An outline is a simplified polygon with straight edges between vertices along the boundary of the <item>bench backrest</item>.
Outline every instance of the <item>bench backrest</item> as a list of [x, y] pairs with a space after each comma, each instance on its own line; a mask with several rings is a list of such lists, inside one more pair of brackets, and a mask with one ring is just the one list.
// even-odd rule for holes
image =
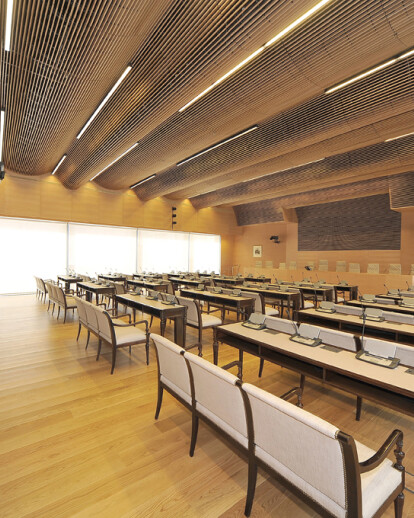
[[273, 330], [288, 334], [295, 334], [297, 331], [297, 327], [294, 321], [289, 320], [271, 316], [267, 316], [265, 320], [266, 327]]
[[264, 296], [259, 293], [251, 291], [242, 291], [240, 296], [251, 298], [254, 300], [254, 312], [264, 313], [264, 305], [263, 301], [264, 301], [263, 297]]
[[85, 303], [82, 299], [76, 296], [72, 297], [74, 298], [77, 308], [78, 316], [80, 322], [86, 326], [88, 321], [87, 318]]
[[252, 413], [254, 428], [254, 442], [256, 450], [256, 457], [272, 468], [336, 516], [346, 513], [346, 491], [345, 466], [341, 444], [337, 438], [339, 429], [323, 420], [257, 387], [246, 383], [242, 388], [247, 394]]
[[191, 406], [191, 389], [189, 373], [187, 365], [183, 355], [183, 349], [171, 341], [159, 335], [153, 333], [150, 335], [153, 340], [156, 350], [158, 365], [160, 380]]
[[244, 401], [240, 388], [235, 384], [239, 381], [237, 377], [225, 370], [201, 358], [190, 353], [186, 352], [184, 356], [188, 363], [194, 389], [194, 395], [196, 406], [196, 410], [217, 426], [238, 443], [247, 449], [248, 443], [247, 425]]

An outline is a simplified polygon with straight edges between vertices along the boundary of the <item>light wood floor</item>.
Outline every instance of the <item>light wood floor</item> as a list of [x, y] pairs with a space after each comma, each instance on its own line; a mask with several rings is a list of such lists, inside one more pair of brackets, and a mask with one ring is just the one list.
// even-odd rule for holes
[[[243, 513], [247, 476], [246, 463], [205, 425], [201, 424], [195, 457], [188, 457], [191, 419], [190, 413], [166, 393], [159, 421], [154, 421], [156, 394], [156, 360], [152, 345], [149, 367], [145, 365], [143, 348], [136, 346], [131, 357], [125, 352], [119, 352], [114, 376], [110, 376], [110, 350], [104, 349], [99, 362], [95, 361], [97, 341], [93, 339], [85, 352], [85, 334], [76, 342], [77, 324], [71, 315], [65, 325], [47, 313], [46, 308], [32, 296], [4, 297], [0, 298], [0, 496], [0, 516], [13, 518], [108, 517], [242, 517]], [[365, 402], [361, 422], [354, 421], [355, 398], [317, 383], [308, 382], [304, 399], [305, 409], [331, 422], [375, 450], [394, 428], [400, 428], [405, 434], [406, 468], [414, 474], [414, 419]], [[260, 475], [251, 517], [301, 518], [317, 515], [277, 483]], [[258, 359], [245, 358], [245, 379], [279, 395], [298, 383], [298, 375], [269, 364], [265, 365], [263, 379], [257, 379]], [[404, 517], [414, 516], [414, 495], [406, 492]], [[220, 349], [220, 364], [236, 358], [235, 350], [225, 346]], [[205, 358], [212, 359], [211, 334], [209, 330], [205, 337]], [[153, 331], [158, 332], [158, 321], [154, 320]], [[393, 516], [392, 506], [385, 515]], [[171, 338], [171, 325], [166, 335]]]

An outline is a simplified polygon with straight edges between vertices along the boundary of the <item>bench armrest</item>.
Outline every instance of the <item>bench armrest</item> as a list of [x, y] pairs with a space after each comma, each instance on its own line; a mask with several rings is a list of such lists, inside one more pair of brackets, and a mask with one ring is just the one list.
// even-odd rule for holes
[[132, 322], [134, 323], [123, 324], [113, 323], [114, 326], [119, 327], [126, 327], [135, 326], [138, 324], [145, 324], [146, 330], [147, 335], [148, 333], [148, 321], [146, 320], [141, 320], [143, 321]]
[[360, 463], [359, 462], [360, 473], [364, 473], [376, 468], [380, 464], [381, 464], [388, 455], [394, 445], [396, 445], [396, 449], [394, 451], [396, 458], [396, 462], [393, 467], [403, 472], [404, 468], [402, 462], [405, 455], [402, 450], [403, 444], [403, 433], [399, 430], [394, 430], [374, 455], [370, 458]]

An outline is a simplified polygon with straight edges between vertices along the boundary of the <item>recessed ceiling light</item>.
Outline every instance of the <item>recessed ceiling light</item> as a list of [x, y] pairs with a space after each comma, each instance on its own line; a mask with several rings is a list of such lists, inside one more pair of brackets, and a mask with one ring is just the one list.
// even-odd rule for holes
[[112, 88], [108, 93], [95, 111], [84, 126], [79, 133], [76, 138], [79, 139], [83, 134], [110, 98], [119, 86], [123, 80], [133, 67], [128, 66], [120, 77]]
[[414, 54], [414, 49], [409, 51], [395, 57], [379, 65], [365, 71], [351, 78], [332, 87], [325, 90], [325, 93], [328, 94], [338, 90], [353, 83], [373, 74], [380, 70], [392, 65], [398, 61]]
[[187, 108], [199, 99], [205, 95], [229, 77], [248, 63], [268, 47], [272, 45], [276, 42], [281, 39], [328, 3], [333, 0], [322, 0], [292, 23], [280, 32], [270, 40], [251, 54], [237, 65], [217, 80], [211, 85], [195, 97], [180, 109], [179, 112], [183, 112]]
[[156, 175], [157, 174], [153, 174], [143, 179], [131, 186], [130, 185], [130, 189], [132, 189], [142, 184], [155, 177]]
[[106, 170], [111, 166], [121, 159], [121, 158], [127, 154], [138, 145], [138, 142], [134, 144], [110, 163], [106, 166], [94, 176], [89, 180], [92, 181]]
[[11, 31], [12, 20], [13, 8], [13, 0], [8, 0], [7, 2], [6, 13], [6, 19], [5, 38], [5, 42], [4, 47], [5, 51], [10, 51]]
[[238, 138], [258, 128], [257, 124], [243, 131], [213, 145], [187, 158], [177, 163], [176, 165], [179, 166], [196, 158], [204, 154], [225, 144], [226, 143]]
[[399, 139], [407, 136], [414, 135], [414, 132], [409, 132], [411, 133], [404, 134], [396, 137], [390, 138], [385, 140], [385, 142], [387, 142]]
[[64, 154], [54, 169], [51, 174], [54, 175], [55, 173], [66, 158], [67, 156], [68, 155]]

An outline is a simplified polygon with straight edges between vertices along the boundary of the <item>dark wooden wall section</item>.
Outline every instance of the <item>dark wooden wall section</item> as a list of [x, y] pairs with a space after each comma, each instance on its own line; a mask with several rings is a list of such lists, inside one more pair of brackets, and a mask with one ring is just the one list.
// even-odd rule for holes
[[390, 202], [388, 193], [379, 195], [305, 207], [296, 208], [298, 219], [298, 251], [317, 250], [400, 250], [401, 222], [401, 214], [390, 210]]

